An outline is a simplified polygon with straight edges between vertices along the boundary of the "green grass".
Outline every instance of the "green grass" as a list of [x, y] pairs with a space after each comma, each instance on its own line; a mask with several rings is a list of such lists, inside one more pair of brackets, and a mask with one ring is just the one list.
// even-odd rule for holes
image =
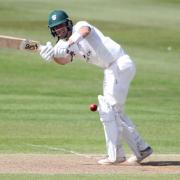
[[[121, 44], [134, 60], [137, 67], [137, 73], [130, 90], [126, 107], [126, 111], [133, 120], [143, 137], [151, 144], [154, 149], [155, 153], [179, 153], [180, 149], [179, 130], [180, 132], [180, 113], [179, 109], [180, 105], [180, 63], [179, 58], [180, 36], [179, 10], [180, 4], [179, 0], [115, 0], [111, 1], [103, 0], [96, 1], [74, 0], [63, 1], [47, 0], [7, 0], [1, 2], [0, 11], [0, 34], [31, 38], [39, 40], [44, 43], [49, 40], [53, 42], [51, 37], [47, 28], [47, 18], [48, 14], [51, 10], [61, 8], [67, 10], [74, 21], [81, 20], [87, 20], [94, 24], [106, 34]], [[88, 109], [88, 105], [93, 102], [97, 102], [97, 95], [101, 93], [103, 74], [101, 70], [94, 66], [86, 64], [80, 61], [76, 61], [66, 66], [59, 66], [54, 63], [45, 64], [37, 54], [1, 49], [0, 52], [0, 153], [64, 153], [60, 150], [56, 151], [44, 147], [47, 146], [77, 151], [83, 153], [105, 153], [105, 148], [103, 130], [97, 113], [91, 113]], [[159, 175], [144, 175], [142, 179], [177, 179], [178, 175], [167, 176]], [[36, 176], [16, 175], [1, 175], [0, 178], [7, 179], [32, 179]], [[140, 179], [138, 175], [129, 176], [125, 175], [113, 175], [110, 179]], [[72, 179], [77, 177], [71, 176], [37, 176], [39, 179], [57, 179], [60, 177], [66, 179]], [[77, 179], [105, 179], [110, 177], [106, 176], [88, 176], [78, 175]]]
[[83, 180], [85, 179], [90, 180], [94, 179], [103, 180], [109, 180], [107, 179], [117, 180], [121, 179], [122, 180], [137, 180], [141, 179], [152, 180], [158, 180], [163, 178], [165, 180], [170, 180], [168, 179], [177, 180], [179, 177], [179, 175], [9, 175], [3, 174], [5, 175], [0, 175], [0, 179], [7, 180], [12, 180], [10, 179], [17, 180], [26, 180], [24, 179], [33, 180], [37, 179], [40, 180], [50, 180], [48, 179], [55, 180], [60, 180], [58, 179], [65, 180], [69, 180], [73, 179], [78, 180]]

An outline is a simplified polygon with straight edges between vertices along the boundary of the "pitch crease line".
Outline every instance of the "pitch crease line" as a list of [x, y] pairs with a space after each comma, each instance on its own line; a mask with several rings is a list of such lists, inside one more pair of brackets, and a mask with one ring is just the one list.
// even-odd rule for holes
[[68, 150], [64, 148], [59, 148], [45, 145], [41, 145], [29, 144], [25, 144], [32, 147], [41, 148], [45, 148], [49, 150], [60, 151], [67, 153], [76, 155], [77, 156], [85, 157], [90, 159], [91, 158], [96, 158], [94, 156], [86, 155], [72, 150]]

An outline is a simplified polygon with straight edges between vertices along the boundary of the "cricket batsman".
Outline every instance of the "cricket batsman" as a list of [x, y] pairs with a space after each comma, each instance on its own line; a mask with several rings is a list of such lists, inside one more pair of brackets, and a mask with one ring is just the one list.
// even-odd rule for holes
[[[98, 161], [99, 164], [108, 165], [116, 163], [130, 162], [132, 161], [140, 162], [147, 157], [152, 154], [153, 150], [140, 136], [131, 120], [127, 116], [124, 112], [124, 108], [127, 97], [130, 84], [135, 75], [136, 69], [133, 61], [119, 44], [103, 34], [99, 29], [85, 21], [79, 21], [74, 25], [65, 11], [61, 10], [54, 10], [49, 14], [48, 21], [48, 26], [53, 37], [57, 39], [57, 44], [53, 47], [51, 43], [47, 41], [46, 45], [42, 46], [40, 52], [41, 57], [47, 62], [54, 60], [57, 63], [63, 65], [72, 62], [74, 58], [81, 59], [87, 63], [93, 64], [101, 68], [104, 72], [103, 91], [103, 95], [99, 95], [98, 98], [99, 105], [98, 106], [99, 115], [104, 129], [107, 151], [107, 157]], [[134, 157], [127, 159], [122, 146], [122, 139], [124, 139], [134, 154]]]

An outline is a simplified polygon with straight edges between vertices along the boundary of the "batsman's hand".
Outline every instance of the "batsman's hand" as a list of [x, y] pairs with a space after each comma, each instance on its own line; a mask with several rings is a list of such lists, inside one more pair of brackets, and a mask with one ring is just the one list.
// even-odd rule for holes
[[54, 47], [54, 57], [58, 58], [61, 57], [65, 57], [68, 53], [69, 49], [68, 51], [69, 45], [70, 44], [66, 41], [60, 40], [58, 42]]
[[40, 55], [43, 59], [45, 62], [50, 62], [52, 59], [54, 55], [54, 49], [51, 43], [52, 42], [47, 42], [46, 45], [43, 46], [43, 44], [40, 48]]

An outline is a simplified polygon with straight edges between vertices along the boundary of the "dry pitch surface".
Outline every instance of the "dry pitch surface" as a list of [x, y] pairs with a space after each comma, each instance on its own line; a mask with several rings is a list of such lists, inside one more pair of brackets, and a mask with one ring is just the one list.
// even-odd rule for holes
[[0, 154], [0, 173], [15, 173], [22, 174], [20, 173], [39, 174], [108, 174], [112, 173], [131, 174], [158, 174], [156, 173], [163, 174], [180, 174], [180, 155], [176, 154], [155, 154], [143, 161], [141, 165], [128, 165], [125, 163], [114, 165], [98, 165], [97, 160], [103, 157], [99, 155], [69, 155], [70, 154], [62, 155], [36, 154]]

